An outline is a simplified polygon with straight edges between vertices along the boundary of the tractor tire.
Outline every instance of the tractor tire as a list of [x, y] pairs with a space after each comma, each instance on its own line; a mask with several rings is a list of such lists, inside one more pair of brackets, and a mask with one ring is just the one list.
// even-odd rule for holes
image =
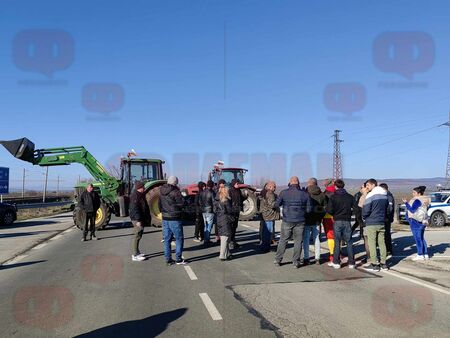
[[436, 211], [431, 215], [430, 220], [430, 225], [433, 227], [441, 227], [445, 226], [447, 217], [444, 213], [439, 211]]
[[253, 220], [257, 214], [258, 212], [258, 207], [257, 198], [253, 191], [248, 190], [244, 190], [244, 192], [247, 196], [247, 198], [244, 202], [243, 211], [241, 211], [239, 219], [241, 221], [246, 221]]
[[[96, 230], [103, 230], [109, 223], [111, 219], [111, 210], [107, 205], [102, 202], [97, 212], [95, 219], [95, 226]], [[82, 231], [84, 227], [85, 218], [84, 214], [77, 206], [74, 210], [73, 215], [74, 224]]]
[[148, 191], [146, 195], [146, 199], [150, 210], [151, 218], [151, 225], [155, 227], [160, 228], [162, 227], [162, 215], [159, 209], [158, 200], [159, 200], [160, 192], [160, 186], [158, 186]]

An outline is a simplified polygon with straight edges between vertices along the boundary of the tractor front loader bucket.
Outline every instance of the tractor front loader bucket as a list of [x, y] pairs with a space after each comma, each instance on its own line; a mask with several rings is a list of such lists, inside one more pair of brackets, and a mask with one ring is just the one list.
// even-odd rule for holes
[[33, 142], [26, 138], [21, 138], [21, 139], [6, 141], [0, 141], [0, 145], [1, 144], [16, 158], [24, 161], [29, 162], [34, 164], [35, 162], [34, 154], [35, 146]]

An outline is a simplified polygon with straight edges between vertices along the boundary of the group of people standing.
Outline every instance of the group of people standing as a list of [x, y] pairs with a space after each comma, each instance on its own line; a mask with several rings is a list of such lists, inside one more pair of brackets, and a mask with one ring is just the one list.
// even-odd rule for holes
[[[342, 244], [346, 244], [348, 257], [347, 266], [351, 269], [355, 269], [355, 259], [353, 249], [353, 233], [358, 227], [360, 237], [364, 242], [365, 251], [364, 268], [371, 271], [388, 270], [387, 259], [393, 254], [391, 232], [395, 209], [395, 201], [386, 184], [380, 184], [374, 179], [367, 180], [361, 187], [359, 192], [353, 196], [345, 190], [344, 180], [325, 180], [323, 192], [315, 178], [309, 179], [305, 188], [301, 187], [298, 177], [293, 176], [289, 181], [288, 188], [276, 194], [276, 183], [271, 181], [265, 184], [260, 196], [260, 250], [264, 253], [269, 252], [275, 237], [275, 222], [282, 218], [280, 237], [277, 246], [274, 264], [281, 267], [288, 240], [293, 236], [294, 244], [292, 263], [295, 268], [312, 263], [321, 264], [321, 249], [320, 244], [321, 224], [327, 240], [329, 251], [328, 266], [338, 269], [343, 266]], [[220, 243], [219, 259], [225, 261], [232, 258], [231, 250], [240, 248], [236, 238], [239, 216], [243, 208], [244, 198], [241, 193], [238, 180], [233, 180], [228, 188], [225, 180], [220, 180], [216, 186], [212, 181], [198, 183], [199, 191], [195, 199], [196, 219], [194, 241], [210, 246], [214, 236], [216, 243]], [[163, 237], [165, 258], [168, 265], [176, 264], [181, 265], [185, 264], [183, 257], [184, 236], [183, 229], [183, 208], [186, 202], [178, 186], [178, 178], [172, 175], [160, 190], [159, 205], [163, 221]], [[427, 247], [424, 237], [424, 233], [427, 222], [426, 212], [430, 202], [429, 198], [424, 196], [425, 187], [421, 186], [413, 189], [413, 197], [409, 202], [404, 199], [408, 212], [407, 216], [417, 245], [418, 253], [414, 260], [428, 259]], [[139, 242], [142, 236], [144, 226], [151, 223], [149, 208], [145, 198], [143, 183], [137, 182], [130, 198], [130, 215], [135, 231], [132, 260], [139, 261], [147, 259], [139, 250]], [[311, 239], [314, 244], [314, 260], [310, 260], [309, 247]], [[172, 259], [171, 243], [174, 239], [176, 244], [175, 260]], [[352, 215], [356, 222], [352, 225]]]

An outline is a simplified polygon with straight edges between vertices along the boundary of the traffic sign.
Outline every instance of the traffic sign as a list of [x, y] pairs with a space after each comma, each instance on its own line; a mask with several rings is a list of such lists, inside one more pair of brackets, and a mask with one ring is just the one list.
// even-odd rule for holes
[[9, 192], [9, 168], [1, 167], [0, 168], [0, 194], [8, 194]]

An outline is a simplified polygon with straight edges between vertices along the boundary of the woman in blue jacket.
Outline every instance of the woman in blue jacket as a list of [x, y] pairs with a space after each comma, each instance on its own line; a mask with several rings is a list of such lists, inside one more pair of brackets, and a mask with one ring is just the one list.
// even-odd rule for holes
[[416, 243], [417, 253], [416, 257], [412, 259], [416, 261], [421, 260], [425, 260], [429, 259], [427, 248], [427, 244], [424, 238], [424, 234], [428, 221], [427, 210], [430, 204], [430, 200], [429, 197], [423, 196], [426, 188], [425, 186], [420, 186], [413, 189], [413, 197], [408, 203], [406, 199], [403, 199], [404, 204], [405, 203], [407, 211], [406, 216], [410, 226], [414, 239]]

